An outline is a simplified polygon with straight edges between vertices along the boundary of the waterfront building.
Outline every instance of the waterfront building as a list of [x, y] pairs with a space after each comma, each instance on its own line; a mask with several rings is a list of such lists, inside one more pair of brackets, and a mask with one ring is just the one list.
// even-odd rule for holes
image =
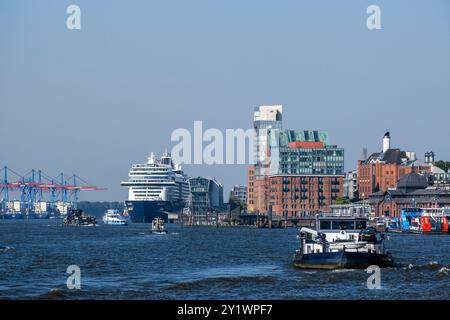
[[347, 172], [344, 179], [343, 188], [343, 196], [351, 200], [356, 199], [358, 199], [359, 195], [358, 194], [358, 171], [356, 170], [352, 170], [354, 171]]
[[344, 160], [344, 150], [328, 143], [328, 133], [324, 131], [311, 131], [267, 129], [267, 166], [263, 175], [257, 176], [255, 167], [250, 167], [247, 172], [248, 192], [248, 212], [270, 213], [274, 216], [295, 217], [327, 211], [337, 198], [343, 196]]
[[407, 174], [417, 171], [423, 173], [430, 172], [431, 166], [428, 164], [421, 164], [414, 152], [408, 152], [397, 149], [391, 148], [391, 137], [389, 131], [384, 135], [383, 142], [383, 148], [382, 152], [374, 153], [366, 159], [358, 161], [358, 184], [359, 198], [366, 199], [372, 194], [380, 191], [384, 192], [391, 188], [395, 188], [400, 178]]
[[206, 215], [222, 208], [223, 206], [223, 187], [216, 179], [204, 177], [198, 176], [200, 177], [194, 177], [189, 179], [189, 188], [190, 192], [189, 203], [189, 207], [192, 214], [196, 216]]
[[395, 188], [390, 188], [385, 191], [381, 191], [371, 194], [367, 200], [368, 203], [374, 207], [376, 216], [399, 217], [402, 209], [411, 207], [424, 208], [435, 208], [450, 207], [450, 190], [443, 189], [429, 186], [429, 180], [426, 174], [421, 174], [414, 172], [402, 176]]
[[245, 186], [240, 185], [236, 185], [231, 189], [230, 196], [230, 200], [232, 199], [236, 199], [244, 203], [247, 203], [247, 187]]
[[258, 211], [263, 212], [267, 212], [266, 202], [262, 201], [262, 198], [266, 192], [266, 185], [265, 176], [268, 175], [270, 160], [268, 153], [268, 135], [269, 129], [282, 129], [282, 115], [283, 109], [282, 105], [265, 105], [254, 108], [253, 127], [255, 131], [253, 147], [253, 155], [254, 165], [248, 168], [247, 177], [247, 206], [251, 208], [251, 212]]
[[269, 129], [282, 129], [282, 111], [283, 107], [280, 105], [266, 105], [262, 106], [256, 107], [254, 111], [253, 126], [255, 130], [254, 153], [253, 157], [254, 159], [254, 174], [257, 176], [265, 175], [267, 173], [268, 163], [268, 133]]
[[447, 170], [442, 169], [434, 165], [431, 168], [430, 184], [433, 186], [438, 188], [450, 190], [450, 172]]

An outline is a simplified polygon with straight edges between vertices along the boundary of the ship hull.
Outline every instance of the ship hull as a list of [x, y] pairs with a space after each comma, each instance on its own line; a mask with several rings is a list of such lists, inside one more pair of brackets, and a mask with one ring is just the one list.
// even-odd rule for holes
[[49, 214], [45, 213], [32, 213], [34, 214], [30, 214], [26, 217], [29, 219], [49, 219]]
[[106, 225], [109, 225], [122, 226], [126, 226], [129, 224], [125, 221], [104, 221], [102, 222]]
[[381, 268], [389, 268], [395, 264], [391, 255], [359, 252], [343, 252], [318, 253], [312, 254], [304, 254], [298, 253], [295, 258], [294, 262], [294, 266], [301, 269], [329, 270], [344, 269], [366, 269], [371, 266], [377, 266]]
[[124, 201], [129, 214], [130, 218], [133, 223], [151, 223], [154, 219], [159, 218], [167, 222], [169, 213], [174, 213], [178, 212], [182, 209], [182, 205], [177, 205], [167, 201]]
[[2, 215], [3, 220], [4, 219], [11, 220], [22, 220], [24, 219], [24, 215], [20, 213], [14, 214], [8, 214], [10, 213]]

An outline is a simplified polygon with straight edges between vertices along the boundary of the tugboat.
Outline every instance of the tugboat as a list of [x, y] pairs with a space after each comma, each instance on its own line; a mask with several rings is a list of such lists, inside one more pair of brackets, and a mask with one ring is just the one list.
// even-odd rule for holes
[[82, 210], [76, 209], [72, 209], [68, 210], [67, 215], [64, 219], [63, 221], [63, 225], [68, 226], [97, 226], [97, 222], [95, 217], [93, 216], [89, 216], [84, 214]]
[[316, 218], [316, 230], [306, 228], [302, 228], [299, 237], [301, 241], [300, 249], [296, 253], [294, 259], [294, 266], [301, 269], [320, 269], [325, 270], [348, 269], [365, 269], [373, 265], [383, 268], [393, 267], [394, 261], [390, 253], [385, 251], [384, 242], [385, 239], [384, 234], [377, 232], [375, 228], [367, 227], [367, 217], [349, 216], [323, 215]]
[[159, 235], [168, 234], [168, 231], [165, 229], [164, 222], [163, 220], [159, 218], [155, 218], [152, 222], [152, 226], [151, 231], [152, 234], [157, 234]]
[[113, 209], [108, 209], [103, 217], [103, 222], [104, 224], [113, 225], [127, 226], [128, 224], [127, 219], [118, 212], [120, 211]]

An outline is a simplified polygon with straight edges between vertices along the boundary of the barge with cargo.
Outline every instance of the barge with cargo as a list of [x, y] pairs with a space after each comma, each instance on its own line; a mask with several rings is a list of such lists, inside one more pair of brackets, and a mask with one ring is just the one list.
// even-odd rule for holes
[[296, 252], [294, 259], [294, 267], [302, 269], [320, 269], [325, 270], [348, 269], [365, 269], [373, 265], [383, 268], [393, 267], [394, 261], [392, 254], [385, 249], [385, 235], [368, 226], [369, 218], [362, 216], [344, 216], [329, 213], [316, 216], [316, 229], [302, 228], [299, 235], [300, 243], [300, 247]]

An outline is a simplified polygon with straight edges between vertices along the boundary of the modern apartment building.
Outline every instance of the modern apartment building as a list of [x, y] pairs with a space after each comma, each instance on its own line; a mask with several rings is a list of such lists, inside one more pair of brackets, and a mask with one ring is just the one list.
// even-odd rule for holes
[[223, 206], [223, 188], [221, 184], [214, 179], [205, 177], [195, 177], [189, 179], [190, 196], [189, 199], [189, 207], [191, 211], [194, 215], [205, 215], [219, 209]]
[[343, 196], [351, 200], [358, 199], [359, 195], [358, 194], [358, 172], [357, 170], [353, 170], [351, 171], [346, 173], [344, 180], [343, 191]]
[[237, 185], [236, 185], [231, 189], [230, 194], [230, 199], [236, 199], [245, 203], [247, 202], [247, 186]]
[[257, 142], [264, 146], [258, 150], [264, 150], [265, 160], [263, 166], [257, 163], [252, 167], [248, 168], [247, 177], [248, 194], [247, 205], [249, 212], [257, 212], [266, 213], [272, 209], [272, 215], [290, 217], [327, 211], [337, 198], [343, 196], [344, 162], [344, 149], [329, 144], [327, 131], [305, 130], [282, 130], [280, 122], [278, 128], [266, 128], [263, 135], [259, 135]]
[[254, 153], [254, 172], [256, 176], [265, 175], [267, 172], [269, 158], [267, 154], [268, 150], [268, 131], [271, 129], [282, 129], [282, 111], [283, 107], [280, 105], [273, 105], [271, 106], [260, 106], [255, 108], [253, 122], [253, 126], [255, 130]]

